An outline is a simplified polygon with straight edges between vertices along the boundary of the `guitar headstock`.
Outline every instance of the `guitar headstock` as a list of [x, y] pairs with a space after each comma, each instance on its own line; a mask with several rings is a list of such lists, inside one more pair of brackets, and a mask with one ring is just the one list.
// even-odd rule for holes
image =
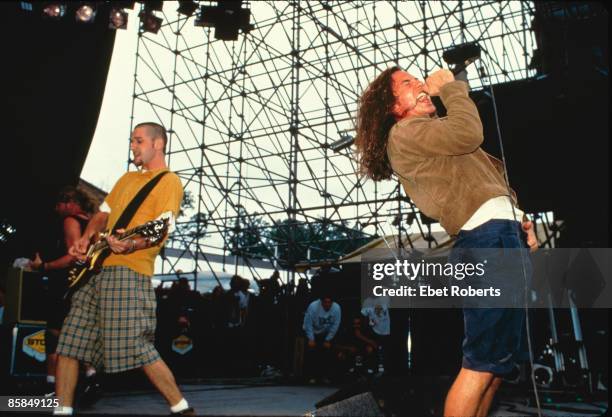
[[169, 224], [169, 218], [165, 218], [161, 219], [150, 221], [139, 227], [138, 233], [142, 236], [148, 238], [152, 242], [156, 244], [160, 242], [166, 234]]

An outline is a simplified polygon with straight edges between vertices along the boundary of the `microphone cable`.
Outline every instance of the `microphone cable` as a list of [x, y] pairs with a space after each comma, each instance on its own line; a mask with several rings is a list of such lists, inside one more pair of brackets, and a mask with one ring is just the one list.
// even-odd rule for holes
[[[498, 142], [500, 149], [505, 178], [504, 178], [508, 192], [508, 197], [512, 210], [513, 216], [516, 220], [516, 212], [514, 204], [512, 200], [512, 191], [510, 186], [502, 138], [501, 129], [496, 101], [492, 82], [486, 65], [483, 60], [482, 66], [478, 72], [478, 76], [482, 85], [484, 91], [485, 87], [484, 78], [489, 78], [488, 87], [490, 93], [496, 128]], [[533, 353], [529, 322], [528, 293], [529, 289], [527, 285], [526, 265], [524, 249], [520, 247], [521, 261], [521, 265], [523, 274], [524, 286], [524, 296], [525, 323], [530, 366], [531, 379], [538, 413], [538, 417], [542, 417], [542, 412], [537, 385], [535, 379]], [[520, 243], [522, 240], [519, 231], [516, 230], [517, 238]], [[520, 226], [522, 229], [522, 220]]]

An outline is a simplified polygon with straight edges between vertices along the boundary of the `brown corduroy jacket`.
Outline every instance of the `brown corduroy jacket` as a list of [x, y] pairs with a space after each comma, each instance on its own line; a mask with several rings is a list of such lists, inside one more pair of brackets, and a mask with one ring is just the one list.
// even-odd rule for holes
[[[399, 178], [406, 193], [424, 214], [438, 221], [450, 235], [456, 235], [460, 229], [482, 204], [491, 198], [508, 194], [502, 162], [482, 150], [480, 146], [483, 141], [483, 129], [477, 108], [468, 95], [468, 84], [462, 81], [454, 81], [443, 86], [440, 90], [440, 96], [447, 110], [447, 117], [435, 118], [422, 117], [403, 120], [394, 125], [389, 134], [387, 152], [393, 170]], [[512, 191], [513, 200], [516, 205], [516, 194]]]

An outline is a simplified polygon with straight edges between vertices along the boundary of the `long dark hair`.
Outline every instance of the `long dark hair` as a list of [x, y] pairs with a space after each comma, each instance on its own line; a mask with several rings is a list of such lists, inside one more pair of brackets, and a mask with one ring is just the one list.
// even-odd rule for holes
[[89, 214], [94, 214], [97, 210], [96, 204], [91, 196], [86, 192], [73, 186], [64, 186], [59, 192], [57, 198], [57, 202], [64, 202], [73, 201], [77, 203], [83, 211]]
[[366, 89], [360, 97], [356, 121], [356, 138], [355, 143], [357, 150], [360, 172], [375, 181], [391, 178], [393, 172], [387, 154], [387, 140], [389, 132], [396, 121], [392, 113], [392, 108], [395, 102], [395, 97], [392, 90], [392, 75], [401, 68], [394, 66], [381, 73]]

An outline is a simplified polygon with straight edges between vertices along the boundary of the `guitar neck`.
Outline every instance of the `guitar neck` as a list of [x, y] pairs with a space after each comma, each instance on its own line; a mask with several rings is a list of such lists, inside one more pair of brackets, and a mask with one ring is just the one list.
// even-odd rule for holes
[[[143, 226], [139, 226], [128, 230], [121, 234], [116, 236], [117, 240], [123, 241], [138, 235], [139, 231], [142, 230]], [[94, 244], [92, 248], [91, 253], [95, 253], [107, 249], [109, 246], [107, 240], [103, 238]]]

